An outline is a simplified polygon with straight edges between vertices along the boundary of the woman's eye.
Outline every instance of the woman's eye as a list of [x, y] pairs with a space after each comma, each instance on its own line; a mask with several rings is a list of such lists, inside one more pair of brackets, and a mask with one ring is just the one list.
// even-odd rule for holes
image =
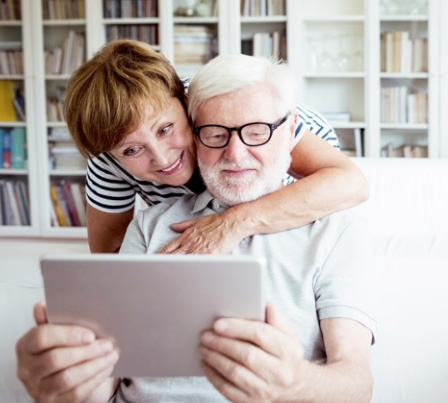
[[142, 147], [136, 146], [129, 148], [124, 151], [123, 154], [125, 156], [133, 156], [137, 154], [141, 148]]
[[171, 125], [172, 124], [168, 125], [162, 128], [159, 133], [160, 133], [161, 136], [165, 136], [169, 134], [172, 130], [173, 126]]

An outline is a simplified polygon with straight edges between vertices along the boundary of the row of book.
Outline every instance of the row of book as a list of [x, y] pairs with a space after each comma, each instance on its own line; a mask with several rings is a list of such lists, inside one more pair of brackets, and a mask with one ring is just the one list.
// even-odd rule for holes
[[176, 64], [189, 65], [203, 65], [213, 58], [217, 53], [217, 45], [216, 36], [212, 28], [205, 25], [174, 25], [174, 59]]
[[380, 96], [381, 98], [381, 107], [380, 114], [381, 122], [388, 123], [410, 123], [415, 124], [428, 122], [428, 94], [420, 92], [411, 94], [408, 86], [396, 86], [394, 87], [382, 87]]
[[150, 18], [158, 16], [157, 0], [103, 0], [104, 14], [104, 18]]
[[391, 73], [419, 73], [428, 71], [428, 49], [427, 38], [411, 38], [409, 31], [398, 31], [396, 32], [385, 32], [381, 34], [381, 71]]
[[15, 121], [25, 121], [26, 119], [25, 99], [22, 85], [9, 80], [0, 80], [0, 121], [12, 122]]
[[51, 183], [50, 187], [51, 209], [51, 224], [55, 227], [77, 227], [86, 226], [86, 209], [85, 186], [79, 182], [73, 181], [61, 180], [61, 181]]
[[86, 159], [82, 156], [74, 144], [69, 140], [67, 141], [60, 141], [56, 142], [52, 141], [48, 143], [49, 153], [49, 167], [51, 170], [64, 171], [85, 171], [87, 167]]
[[24, 71], [23, 68], [23, 61], [22, 42], [0, 42], [0, 75], [22, 75]]
[[26, 136], [24, 128], [0, 128], [0, 169], [26, 169], [27, 156], [26, 149]]
[[355, 128], [353, 129], [342, 129], [338, 130], [338, 136], [340, 144], [341, 150], [345, 155], [352, 157], [364, 157], [364, 130], [360, 128]]
[[64, 42], [62, 47], [57, 47], [51, 50], [45, 51], [45, 73], [50, 75], [71, 74], [79, 67], [83, 64], [86, 59], [85, 38], [83, 33], [78, 33], [74, 30], [70, 30]]
[[273, 57], [279, 59], [286, 60], [286, 32], [275, 31], [273, 32], [255, 32], [251, 38], [243, 39], [241, 43], [242, 45], [242, 54], [251, 55], [258, 57], [264, 57], [269, 58]]
[[43, 18], [47, 20], [70, 19], [85, 19], [85, 0], [46, 0], [42, 2], [42, 12]]
[[428, 158], [428, 147], [425, 145], [421, 145], [403, 144], [397, 147], [391, 142], [381, 147], [381, 157], [396, 158]]
[[3, 0], [1, 1], [0, 2], [0, 20], [21, 20], [20, 0]]
[[159, 43], [158, 36], [158, 25], [148, 24], [150, 25], [111, 25], [106, 27], [106, 35], [107, 41], [110, 41], [123, 38], [127, 38], [144, 42], [155, 45]]
[[285, 15], [286, 9], [285, 0], [240, 0], [241, 12], [241, 16], [274, 16]]
[[31, 221], [30, 216], [29, 199], [28, 190], [25, 182], [18, 180], [0, 179], [0, 225], [15, 226], [30, 225]]

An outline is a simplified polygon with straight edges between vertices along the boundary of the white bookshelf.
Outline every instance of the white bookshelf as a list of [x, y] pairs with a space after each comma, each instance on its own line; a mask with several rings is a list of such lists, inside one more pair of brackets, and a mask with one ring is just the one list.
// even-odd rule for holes
[[[0, 18], [0, 43], [13, 41], [22, 43], [22, 54], [23, 74], [0, 74], [0, 81], [12, 81], [15, 87], [23, 89], [26, 111], [25, 121], [0, 121], [0, 129], [11, 130], [22, 127], [25, 131], [25, 136], [27, 147], [25, 169], [17, 169], [0, 167], [0, 180], [5, 181], [24, 182], [28, 194], [29, 204], [27, 209], [30, 220], [29, 224], [15, 222], [14, 225], [9, 225], [4, 221], [0, 228], [0, 235], [10, 237], [27, 237], [40, 235], [38, 191], [39, 185], [38, 165], [37, 154], [32, 151], [36, 149], [38, 135], [34, 126], [35, 118], [35, 112], [32, 107], [34, 94], [32, 69], [33, 63], [31, 36], [31, 27], [27, 22], [31, 20], [31, 12], [29, 8], [24, 7], [26, 0], [21, 0], [14, 20]], [[5, 200], [1, 199], [0, 203], [3, 211], [5, 207]]]
[[[26, 96], [27, 113], [25, 122], [0, 122], [0, 127], [24, 127], [27, 133], [28, 163], [26, 170], [0, 169], [0, 180], [14, 178], [26, 181], [30, 193], [31, 226], [0, 226], [0, 237], [86, 238], [86, 228], [60, 227], [52, 226], [50, 210], [50, 184], [61, 180], [84, 182], [84, 170], [59, 170], [49, 166], [49, 143], [55, 140], [48, 134], [52, 128], [65, 128], [65, 122], [54, 122], [47, 119], [45, 100], [60, 86], [65, 85], [70, 74], [46, 74], [44, 66], [43, 49], [59, 46], [70, 30], [84, 33], [86, 57], [90, 57], [107, 41], [107, 31], [122, 29], [121, 34], [151, 26], [150, 44], [169, 58], [181, 76], [194, 74], [201, 65], [184, 65], [176, 62], [174, 34], [178, 26], [196, 27], [205, 26], [211, 30], [219, 54], [241, 53], [243, 40], [248, 40], [258, 33], [286, 32], [283, 42], [286, 59], [298, 76], [300, 96], [299, 102], [320, 112], [350, 112], [350, 120], [332, 123], [340, 138], [343, 147], [360, 149], [359, 137], [362, 141], [362, 155], [369, 157], [379, 157], [385, 144], [420, 144], [428, 146], [429, 158], [448, 157], [448, 138], [439, 128], [448, 126], [448, 102], [447, 87], [448, 58], [443, 51], [443, 41], [448, 35], [446, 20], [448, 16], [448, 2], [441, 0], [428, 0], [428, 10], [414, 14], [404, 13], [388, 15], [381, 12], [379, 0], [285, 0], [285, 12], [278, 15], [255, 16], [241, 15], [240, 0], [216, 0], [216, 11], [211, 15], [176, 16], [174, 0], [158, 0], [156, 14], [148, 16], [122, 17], [106, 15], [103, 0], [85, 0], [85, 18], [67, 19], [43, 19], [41, 4], [43, 0], [30, 2], [22, 0], [22, 19], [15, 21], [0, 21], [0, 40], [23, 42], [24, 75], [0, 76], [0, 80], [13, 80], [23, 84]], [[428, 71], [399, 73], [381, 71], [381, 33], [387, 30], [394, 31], [406, 30], [415, 35], [428, 35]], [[381, 85], [407, 85], [428, 92], [428, 121], [419, 123], [385, 122], [381, 120]], [[326, 52], [331, 57], [325, 60]]]

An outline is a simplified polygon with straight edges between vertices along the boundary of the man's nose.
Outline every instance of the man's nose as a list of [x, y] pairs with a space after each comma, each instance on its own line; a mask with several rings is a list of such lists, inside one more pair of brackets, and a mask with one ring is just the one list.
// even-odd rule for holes
[[236, 130], [233, 130], [228, 144], [225, 148], [225, 155], [224, 155], [226, 159], [232, 162], [238, 162], [243, 159], [246, 155], [248, 146], [243, 143]]

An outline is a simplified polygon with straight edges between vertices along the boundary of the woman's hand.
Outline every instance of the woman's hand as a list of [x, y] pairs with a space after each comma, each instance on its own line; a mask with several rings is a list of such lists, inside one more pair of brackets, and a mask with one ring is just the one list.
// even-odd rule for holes
[[241, 222], [229, 210], [222, 213], [201, 217], [193, 220], [189, 220], [171, 225], [171, 229], [182, 234], [161, 249], [159, 253], [180, 254], [226, 254], [232, 251], [244, 237], [242, 230]]

